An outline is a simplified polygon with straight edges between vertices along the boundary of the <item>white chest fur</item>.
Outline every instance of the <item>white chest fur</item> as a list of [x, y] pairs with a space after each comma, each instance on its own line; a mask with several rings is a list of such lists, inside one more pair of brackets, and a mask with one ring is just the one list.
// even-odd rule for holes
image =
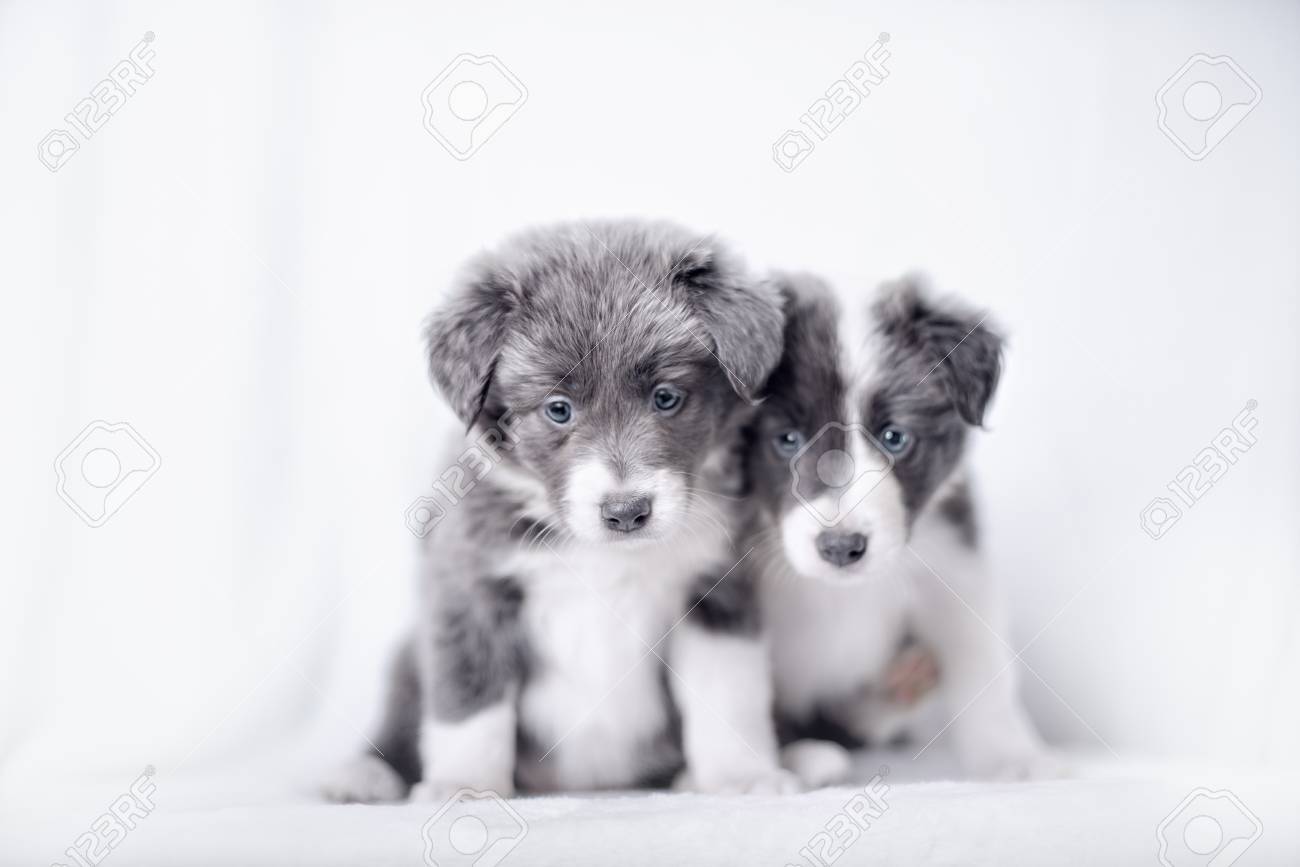
[[727, 544], [722, 537], [699, 537], [662, 545], [607, 547], [576, 546], [557, 551], [545, 548], [514, 558], [509, 570], [525, 586], [524, 629], [531, 657], [529, 677], [519, 697], [519, 723], [543, 756], [520, 756], [519, 775], [533, 788], [576, 790], [629, 786], [639, 782], [647, 767], [646, 746], [666, 730], [671, 718], [661, 662], [651, 650], [669, 659], [670, 629], [685, 611], [689, 585], [715, 563], [726, 569]]
[[764, 617], [771, 640], [775, 692], [779, 707], [797, 717], [806, 715], [821, 701], [846, 696], [878, 677], [895, 654], [904, 630], [909, 597], [903, 582], [885, 577], [842, 586], [804, 577], [768, 575], [763, 588]]

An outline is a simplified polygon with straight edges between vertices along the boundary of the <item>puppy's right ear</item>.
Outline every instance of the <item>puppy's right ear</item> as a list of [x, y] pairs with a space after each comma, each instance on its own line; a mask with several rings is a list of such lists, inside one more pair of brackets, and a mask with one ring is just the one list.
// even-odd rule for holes
[[826, 281], [815, 275], [804, 272], [773, 272], [767, 276], [766, 281], [773, 286], [781, 296], [783, 308], [788, 322], [794, 313], [801, 309], [813, 307], [827, 307], [835, 305], [835, 297], [832, 289]]
[[752, 281], [743, 266], [720, 244], [697, 243], [676, 261], [671, 278], [686, 290], [688, 301], [714, 343], [713, 353], [724, 369], [731, 386], [745, 402], [755, 403], [767, 379], [781, 357], [783, 320], [782, 300], [774, 287], [766, 283]]
[[928, 369], [921, 382], [933, 375], [945, 390], [954, 408], [967, 424], [980, 427], [1001, 375], [1003, 338], [987, 320], [989, 316], [954, 299], [936, 300], [918, 277], [910, 276], [881, 287], [875, 306], [880, 329], [887, 338], [914, 353]]
[[424, 333], [431, 377], [441, 393], [467, 427], [473, 427], [484, 406], [496, 363], [510, 326], [510, 320], [518, 302], [519, 292], [513, 277], [487, 258], [473, 262], [453, 291], [451, 297], [428, 317]]

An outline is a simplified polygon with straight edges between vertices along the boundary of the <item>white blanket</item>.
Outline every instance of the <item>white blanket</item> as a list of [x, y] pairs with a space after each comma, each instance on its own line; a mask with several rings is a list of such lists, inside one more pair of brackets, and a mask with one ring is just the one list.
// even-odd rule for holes
[[[1253, 772], [1078, 759], [1071, 779], [1032, 783], [920, 782], [943, 770], [933, 762], [919, 767], [906, 754], [860, 755], [861, 786], [780, 797], [717, 797], [664, 793], [631, 793], [617, 796], [516, 798], [503, 805], [489, 799], [458, 805], [439, 814], [439, 805], [334, 806], [321, 803], [266, 764], [231, 769], [220, 777], [151, 777], [155, 808], [109, 850], [102, 863], [117, 865], [404, 865], [438, 864], [575, 865], [858, 865], [952, 864], [957, 865], [1159, 865], [1163, 836], [1167, 863], [1177, 866], [1215, 863], [1262, 867], [1300, 864], [1300, 794], [1294, 780]], [[77, 864], [66, 852], [124, 790], [125, 786], [34, 794], [6, 791], [0, 823], [0, 864]], [[867, 781], [884, 766], [889, 770], [874, 787]]]

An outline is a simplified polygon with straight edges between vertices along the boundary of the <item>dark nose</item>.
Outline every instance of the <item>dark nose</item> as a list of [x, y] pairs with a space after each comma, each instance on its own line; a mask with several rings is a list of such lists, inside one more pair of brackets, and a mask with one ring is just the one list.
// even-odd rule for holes
[[816, 543], [820, 556], [828, 562], [841, 567], [860, 560], [866, 551], [867, 537], [860, 533], [851, 533], [824, 531], [817, 536]]
[[651, 498], [644, 496], [634, 496], [606, 499], [601, 506], [601, 515], [607, 528], [620, 532], [632, 532], [645, 526], [651, 515]]

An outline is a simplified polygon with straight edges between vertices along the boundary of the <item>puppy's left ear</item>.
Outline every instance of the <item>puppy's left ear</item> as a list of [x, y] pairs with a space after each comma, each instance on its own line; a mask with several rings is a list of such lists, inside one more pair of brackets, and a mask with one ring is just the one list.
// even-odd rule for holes
[[878, 318], [885, 335], [916, 351], [926, 371], [924, 378], [938, 379], [961, 418], [970, 425], [980, 426], [999, 382], [1002, 366], [1003, 338], [988, 321], [988, 314], [952, 300], [934, 300], [917, 279], [909, 278], [899, 283], [885, 286], [877, 303]]
[[731, 386], [743, 400], [753, 403], [781, 357], [784, 320], [781, 295], [769, 282], [752, 279], [741, 262], [722, 246], [712, 242], [707, 242], [681, 255], [672, 273], [673, 282], [685, 291], [688, 303], [708, 335], [699, 335], [712, 341], [712, 349], [725, 371]]
[[431, 376], [438, 389], [468, 429], [473, 428], [483, 410], [497, 359], [508, 332], [511, 314], [518, 301], [519, 291], [512, 276], [489, 255], [483, 255], [469, 264], [448, 298], [426, 321], [425, 338]]

